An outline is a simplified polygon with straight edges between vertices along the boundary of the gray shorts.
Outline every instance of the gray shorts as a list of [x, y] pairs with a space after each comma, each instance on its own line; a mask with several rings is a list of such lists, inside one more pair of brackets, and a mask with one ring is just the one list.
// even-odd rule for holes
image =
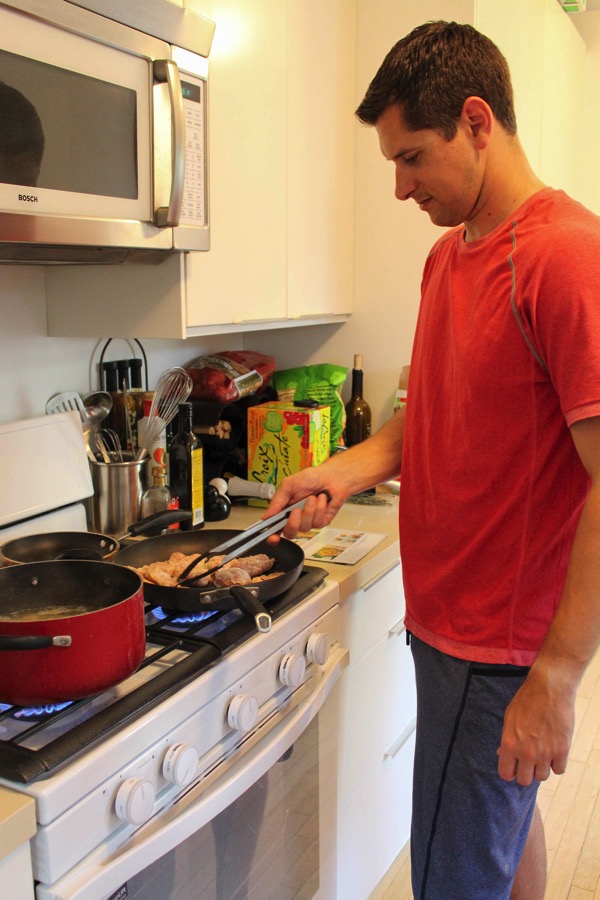
[[417, 719], [411, 836], [412, 887], [415, 900], [507, 900], [528, 833], [539, 783], [535, 781], [527, 787], [502, 780], [497, 771], [499, 747], [505, 709], [529, 671], [521, 667], [473, 663], [445, 655], [411, 636], [417, 687]]

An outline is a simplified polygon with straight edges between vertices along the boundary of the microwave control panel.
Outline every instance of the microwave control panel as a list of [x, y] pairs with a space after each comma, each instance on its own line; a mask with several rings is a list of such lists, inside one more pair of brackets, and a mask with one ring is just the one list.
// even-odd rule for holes
[[206, 193], [207, 186], [206, 181], [206, 81], [182, 72], [181, 77], [181, 85], [186, 126], [186, 155], [184, 187], [180, 217], [180, 225], [203, 226], [207, 224]]

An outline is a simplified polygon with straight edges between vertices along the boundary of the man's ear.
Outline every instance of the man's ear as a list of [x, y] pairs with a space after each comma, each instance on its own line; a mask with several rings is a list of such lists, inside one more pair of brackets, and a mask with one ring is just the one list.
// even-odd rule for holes
[[461, 122], [468, 132], [475, 145], [478, 149], [482, 149], [486, 147], [489, 141], [492, 129], [494, 117], [490, 107], [483, 99], [477, 96], [470, 96], [465, 101], [461, 113]]

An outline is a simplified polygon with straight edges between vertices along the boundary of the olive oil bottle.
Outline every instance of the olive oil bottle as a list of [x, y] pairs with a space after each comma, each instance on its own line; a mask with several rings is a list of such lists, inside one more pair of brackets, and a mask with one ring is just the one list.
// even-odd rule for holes
[[168, 453], [169, 465], [169, 485], [172, 496], [178, 498], [180, 509], [189, 510], [192, 515], [191, 521], [180, 524], [181, 529], [201, 527], [204, 522], [203, 448], [200, 439], [193, 433], [192, 422], [192, 404], [187, 402], [179, 405], [178, 431], [171, 441]]

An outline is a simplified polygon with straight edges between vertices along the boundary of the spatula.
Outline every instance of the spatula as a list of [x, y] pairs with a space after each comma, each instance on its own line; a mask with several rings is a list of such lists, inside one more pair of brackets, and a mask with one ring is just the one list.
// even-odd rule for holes
[[81, 396], [76, 392], [73, 391], [69, 392], [63, 392], [53, 396], [47, 401], [45, 409], [46, 414], [50, 414], [76, 411], [79, 415], [81, 420], [87, 456], [92, 460], [96, 461], [94, 454], [90, 446], [90, 421]]
[[45, 408], [46, 414], [60, 413], [74, 411], [78, 412], [81, 418], [82, 423], [89, 426], [88, 416], [82, 398], [77, 392], [71, 391], [67, 391], [55, 395], [48, 400]]

